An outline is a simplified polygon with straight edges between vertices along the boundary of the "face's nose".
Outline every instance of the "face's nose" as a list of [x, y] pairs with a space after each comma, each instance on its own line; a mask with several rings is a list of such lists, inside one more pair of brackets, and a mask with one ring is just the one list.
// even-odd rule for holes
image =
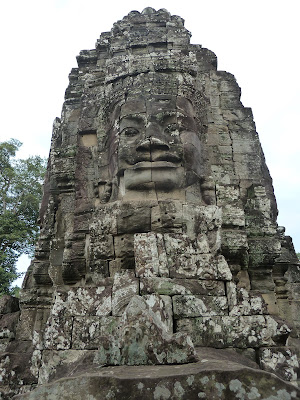
[[141, 141], [138, 145], [136, 149], [139, 152], [152, 152], [156, 150], [165, 151], [169, 151], [170, 149], [169, 145], [167, 143], [160, 139], [155, 137], [148, 137], [145, 139]]
[[159, 151], [169, 151], [170, 147], [166, 140], [162, 137], [161, 131], [161, 127], [158, 124], [150, 123], [147, 128], [146, 131], [146, 136], [138, 145], [136, 149], [138, 151], [143, 152], [147, 151], [148, 152], [152, 152], [156, 150]]

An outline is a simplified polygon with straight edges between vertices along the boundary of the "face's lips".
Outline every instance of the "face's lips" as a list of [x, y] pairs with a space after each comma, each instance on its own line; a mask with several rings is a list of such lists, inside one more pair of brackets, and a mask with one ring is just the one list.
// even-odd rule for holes
[[147, 161], [140, 161], [142, 162], [138, 162], [131, 167], [131, 169], [143, 169], [164, 168], [178, 168], [179, 165], [168, 161], [153, 161], [155, 162]]
[[162, 153], [164, 154], [154, 152], [152, 153], [151, 154], [151, 160], [147, 159], [139, 161], [132, 166], [132, 169], [159, 168], [176, 168], [180, 166], [181, 158], [178, 156], [174, 154], [170, 153]]
[[180, 167], [181, 159], [178, 155], [170, 153], [165, 153], [161, 154], [159, 151], [156, 155], [156, 152], [154, 152], [150, 154], [150, 159], [148, 156], [143, 158], [138, 161], [131, 167], [132, 169], [145, 168], [177, 168], [179, 165]]
[[181, 158], [178, 155], [170, 153], [161, 154], [157, 154], [156, 156], [155, 152], [151, 154], [151, 161], [153, 162], [164, 161], [172, 163], [177, 163], [177, 164], [181, 162]]

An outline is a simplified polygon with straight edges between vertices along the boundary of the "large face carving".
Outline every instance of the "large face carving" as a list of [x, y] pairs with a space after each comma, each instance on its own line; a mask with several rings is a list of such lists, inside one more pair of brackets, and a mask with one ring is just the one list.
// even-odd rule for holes
[[177, 188], [183, 188], [197, 181], [201, 174], [201, 147], [194, 109], [190, 101], [182, 97], [166, 95], [154, 95], [147, 98], [143, 97], [128, 99], [120, 108], [115, 118], [114, 125], [111, 131], [110, 148], [110, 164], [113, 165], [114, 174], [124, 180], [125, 190], [142, 190], [154, 188], [159, 191], [170, 191]]

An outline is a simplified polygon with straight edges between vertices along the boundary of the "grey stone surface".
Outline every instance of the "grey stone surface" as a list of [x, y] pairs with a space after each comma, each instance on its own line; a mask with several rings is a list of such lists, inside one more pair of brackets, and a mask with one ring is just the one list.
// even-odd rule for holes
[[177, 329], [190, 335], [196, 347], [197, 346], [224, 348], [230, 347], [245, 348], [258, 348], [268, 346], [275, 346], [279, 344], [285, 345], [287, 337], [290, 332], [289, 327], [282, 321], [278, 321], [270, 316], [254, 315], [252, 316], [218, 316], [191, 318], [185, 318], [177, 320]]
[[284, 380], [289, 381], [297, 386], [297, 377], [299, 373], [299, 362], [295, 353], [290, 349], [285, 347], [285, 348], [276, 347], [274, 348], [261, 348], [259, 354], [260, 364], [263, 369], [270, 372], [274, 373]]
[[[279, 399], [296, 400], [300, 394], [299, 389], [264, 371], [260, 371], [254, 363], [240, 356], [236, 356], [230, 352], [219, 350], [202, 348], [198, 353], [199, 362], [182, 365], [138, 366], [117, 366], [102, 368], [95, 370], [95, 366], [83, 362], [84, 368], [73, 371], [68, 377], [67, 370], [71, 355], [65, 358], [66, 362], [61, 366], [61, 370], [56, 369], [56, 378], [58, 378], [63, 369], [65, 378], [61, 379], [54, 379], [49, 385], [42, 385], [32, 392], [14, 397], [15, 400], [20, 399], [36, 400], [43, 399], [64, 400], [88, 398], [99, 400], [105, 398], [121, 399], [128, 398], [138, 400], [142, 398], [147, 400], [158, 399], [177, 399], [181, 400], [188, 399], [232, 400], [239, 399], [250, 400], [257, 399]], [[87, 355], [80, 354], [82, 360], [87, 359]], [[55, 359], [54, 354], [49, 355], [51, 360]]]
[[228, 305], [226, 296], [211, 296], [189, 295], [174, 295], [173, 298], [174, 319], [185, 318], [190, 318], [194, 317], [205, 316], [226, 315], [228, 312]]
[[199, 295], [225, 296], [225, 287], [224, 282], [220, 281], [212, 280], [184, 279], [176, 279], [156, 277], [146, 278], [140, 280], [140, 290], [141, 294], [156, 293], [170, 296], [179, 294], [184, 295], [188, 295], [192, 294]]
[[196, 360], [196, 353], [192, 342], [189, 336], [183, 333], [177, 333], [173, 334], [172, 309], [171, 299], [167, 296], [153, 295], [148, 295], [144, 297], [138, 296], [133, 296], [124, 312], [117, 334], [109, 336], [108, 332], [105, 334], [107, 339], [99, 343], [98, 352], [96, 360], [100, 365], [106, 364], [111, 365], [179, 364], [186, 363]]

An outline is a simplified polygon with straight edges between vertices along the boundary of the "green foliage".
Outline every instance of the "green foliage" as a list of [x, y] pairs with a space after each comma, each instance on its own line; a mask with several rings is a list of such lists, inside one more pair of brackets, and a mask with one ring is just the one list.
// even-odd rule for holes
[[297, 255], [299, 262], [300, 260], [300, 253], [299, 252], [295, 254]]
[[6, 293], [11, 293], [18, 289], [10, 288], [11, 283], [20, 275], [16, 270], [16, 263], [19, 256], [24, 253], [31, 255], [38, 235], [37, 217], [38, 219], [39, 205], [42, 194], [42, 186], [46, 163], [45, 160], [38, 156], [30, 157], [26, 159], [16, 159], [15, 156], [22, 143], [12, 138], [10, 141], [0, 143], [0, 253], [0, 295]]

